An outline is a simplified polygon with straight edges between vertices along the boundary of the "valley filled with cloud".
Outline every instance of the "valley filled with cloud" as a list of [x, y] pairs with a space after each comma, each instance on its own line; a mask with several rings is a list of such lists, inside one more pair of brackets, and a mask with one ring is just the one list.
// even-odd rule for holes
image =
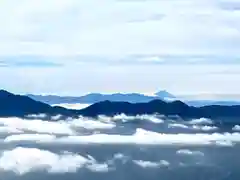
[[[64, 119], [60, 116], [55, 116], [47, 120], [42, 120], [44, 114], [30, 116], [25, 119], [17, 118], [0, 118], [0, 175], [6, 179], [18, 179], [20, 178], [29, 179], [33, 176], [46, 177], [52, 178], [56, 177], [64, 179], [66, 173], [69, 180], [79, 177], [89, 179], [98, 177], [107, 178], [130, 179], [139, 175], [139, 179], [155, 179], [157, 175], [162, 176], [162, 179], [178, 179], [178, 174], [186, 179], [190, 179], [189, 173], [196, 173], [200, 175], [198, 179], [202, 179], [206, 176], [215, 178], [220, 177], [230, 176], [228, 171], [235, 173], [235, 168], [228, 169], [230, 160], [238, 157], [240, 139], [239, 124], [215, 122], [206, 118], [187, 120], [183, 120], [177, 117], [165, 117], [157, 114], [149, 115], [145, 115], [129, 116], [122, 114], [110, 117], [100, 115], [96, 118], [81, 117], [74, 119], [70, 118]], [[206, 171], [205, 175], [198, 173], [199, 170]], [[235, 165], [240, 165], [239, 161], [234, 161]], [[122, 173], [127, 169], [132, 170], [127, 173]]]

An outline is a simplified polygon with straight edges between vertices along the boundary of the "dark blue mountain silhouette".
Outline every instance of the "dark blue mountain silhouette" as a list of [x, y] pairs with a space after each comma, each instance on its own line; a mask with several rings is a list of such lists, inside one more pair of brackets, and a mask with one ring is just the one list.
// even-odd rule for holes
[[109, 94], [91, 93], [86, 95], [77, 97], [65, 96], [57, 96], [49, 95], [45, 96], [37, 95], [30, 95], [32, 94], [26, 95], [29, 97], [35, 100], [43, 102], [49, 104], [57, 104], [66, 103], [73, 104], [80, 103], [87, 104], [91, 104], [107, 100], [115, 102], [124, 101], [134, 103], [144, 102], [148, 102], [155, 99], [161, 99], [161, 97], [146, 96], [146, 95], [135, 93], [122, 94], [122, 93]]
[[[64, 103], [73, 104], [79, 103], [88, 104], [92, 104], [103, 101], [121, 102], [140, 103], [145, 103], [157, 99], [171, 101], [179, 99], [175, 96], [164, 90], [163, 90], [156, 93], [154, 94], [157, 96], [148, 96], [141, 94], [135, 93], [121, 94], [123, 93], [108, 94], [92, 93], [82, 96], [77, 97], [71, 96], [67, 96], [45, 95], [46, 96], [39, 95], [35, 95], [29, 94], [25, 96], [27, 96], [37, 101], [38, 101], [52, 105], [53, 104], [60, 104]], [[187, 104], [187, 105], [192, 106], [199, 107], [209, 105], [220, 105], [227, 106], [236, 105], [240, 105], [240, 101], [230, 101], [224, 100], [226, 101], [210, 100], [187, 100], [183, 102]]]
[[25, 96], [17, 95], [10, 93], [4, 90], [0, 90], [0, 116], [3, 117], [15, 116], [16, 117], [23, 117], [27, 115], [34, 114], [38, 114], [43, 113], [49, 115], [54, 115], [60, 114], [68, 116], [73, 116], [75, 112], [74, 110], [68, 110], [64, 108], [58, 107], [53, 107], [47, 104], [40, 102], [34, 100], [29, 97]]
[[183, 118], [202, 118], [202, 117], [214, 119], [234, 119], [240, 117], [240, 105], [232, 106], [226, 106], [214, 105], [199, 107], [188, 106], [188, 105], [180, 101], [176, 101], [168, 102], [160, 100], [154, 100], [147, 103], [139, 103], [119, 102], [115, 102], [105, 101], [94, 104], [84, 109], [80, 110], [80, 113], [85, 116], [96, 116], [100, 114], [106, 115], [110, 116], [122, 113], [129, 115], [152, 114], [156, 113], [168, 116], [174, 116], [176, 115]]
[[168, 116], [175, 115], [179, 116], [183, 118], [199, 118], [203, 117], [216, 119], [217, 118], [228, 118], [236, 118], [236, 119], [240, 118], [240, 106], [221, 106], [217, 105], [198, 107], [193, 107], [186, 104], [180, 101], [166, 102], [162, 100], [153, 100], [149, 102], [145, 103], [114, 102], [108, 101], [104, 101], [96, 103], [84, 109], [80, 110], [72, 110], [60, 107], [53, 107], [47, 104], [40, 102], [34, 100], [26, 96], [16, 95], [0, 89], [0, 117], [9, 117], [7, 116], [23, 117], [32, 114], [38, 114], [43, 113], [51, 116], [54, 115], [72, 116], [76, 116], [80, 115], [93, 117], [99, 115], [110, 115], [108, 116], [124, 113], [128, 115], [148, 114], [152, 114], [157, 113]]

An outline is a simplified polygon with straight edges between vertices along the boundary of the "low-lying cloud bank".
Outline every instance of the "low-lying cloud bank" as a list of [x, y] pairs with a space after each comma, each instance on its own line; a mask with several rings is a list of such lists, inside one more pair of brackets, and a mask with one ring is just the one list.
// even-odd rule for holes
[[193, 125], [202, 124], [204, 125], [209, 124], [213, 124], [213, 121], [210, 119], [205, 118], [202, 118], [198, 119], [194, 119], [188, 122], [188, 123]]
[[[147, 115], [129, 116], [122, 114], [111, 117], [103, 116], [98, 116], [96, 119], [84, 117], [80, 117], [75, 119], [70, 118], [62, 121], [61, 116], [54, 116], [51, 121], [43, 120], [39, 119], [39, 116], [44, 117], [45, 115], [41, 115], [32, 116], [33, 119], [7, 118], [0, 118], [0, 144], [5, 147], [19, 146], [26, 143], [34, 147], [34, 145], [39, 144], [49, 147], [57, 145], [87, 145], [91, 144], [120, 145], [148, 145], [201, 146], [223, 146], [230, 147], [240, 142], [240, 132], [228, 133], [219, 133], [217, 128], [211, 120], [202, 118], [189, 121], [177, 120], [173, 120], [157, 115]], [[15, 174], [20, 175], [37, 171], [44, 171], [48, 173], [73, 173], [80, 170], [84, 170], [99, 173], [105, 173], [114, 170], [119, 163], [130, 163], [139, 168], [166, 168], [172, 166], [173, 162], [164, 159], [154, 161], [134, 159], [123, 154], [116, 154], [102, 162], [97, 161], [95, 158], [88, 155], [82, 155], [70, 152], [55, 153], [48, 150], [33, 148], [17, 147], [10, 150], [2, 150], [0, 157], [0, 171], [14, 172]], [[177, 148], [181, 150], [173, 153], [177, 156], [196, 156], [203, 159], [204, 153], [200, 151], [193, 151], [186, 149]], [[231, 129], [237, 131], [240, 129], [238, 124]]]
[[177, 151], [176, 154], [180, 155], [184, 155], [199, 156], [204, 156], [204, 153], [200, 151], [192, 151], [188, 149], [181, 149]]
[[111, 129], [115, 127], [115, 124], [110, 122], [105, 122], [87, 118], [81, 117], [77, 118], [79, 119], [71, 119], [55, 121], [49, 121], [37, 119], [31, 119], [9, 118], [0, 118], [0, 133], [17, 133], [15, 134], [24, 133], [28, 133], [30, 132], [51, 134], [60, 135], [76, 135], [79, 128], [90, 130], [105, 129]]
[[240, 131], [240, 125], [236, 125], [231, 129], [234, 131]]
[[[158, 115], [145, 115], [129, 116], [122, 114], [111, 117], [101, 116], [95, 119], [85, 117], [81, 117], [74, 119], [70, 118], [66, 120], [55, 120], [49, 121], [36, 119], [37, 115], [34, 119], [6, 118], [0, 118], [0, 134], [3, 134], [2, 139], [0, 139], [0, 143], [15, 143], [25, 141], [37, 143], [78, 144], [128, 144], [151, 145], [208, 145], [229, 146], [233, 146], [235, 143], [240, 142], [240, 133], [237, 132], [233, 133], [217, 133], [218, 127], [214, 126], [212, 120], [203, 118], [198, 119], [194, 119], [190, 121], [177, 120], [171, 120]], [[240, 127], [236, 125], [233, 129], [237, 131]], [[62, 119], [58, 115], [55, 119]], [[147, 124], [143, 123], [137, 123], [140, 122], [147, 122]], [[171, 134], [166, 132], [168, 129]], [[182, 131], [178, 131], [178, 129], [182, 129]], [[126, 123], [128, 122], [135, 122], [133, 123]], [[143, 128], [149, 128], [147, 130]]]
[[11, 135], [6, 137], [3, 141], [5, 143], [19, 142], [24, 141], [28, 141], [38, 143], [74, 144], [128, 144], [151, 145], [216, 145], [220, 146], [233, 145], [233, 143], [240, 142], [240, 133], [221, 133], [201, 134], [203, 133], [195, 134], [183, 134], [185, 133], [177, 134], [166, 134], [149, 131], [142, 129], [137, 129], [135, 133], [131, 135], [107, 134], [96, 134], [76, 136], [66, 136], [58, 137], [53, 135], [41, 134], [27, 134]]
[[149, 161], [139, 160], [133, 160], [134, 163], [139, 166], [143, 168], [153, 168], [166, 167], [170, 166], [170, 163], [168, 161], [164, 160], [162, 160], [158, 162]]
[[161, 160], [157, 162], [141, 160], [135, 160], [128, 158], [122, 154], [115, 154], [111, 160], [106, 161], [102, 163], [97, 162], [93, 157], [89, 155], [85, 156], [80, 155], [69, 152], [64, 152], [60, 154], [53, 153], [53, 152], [41, 149], [34, 148], [30, 148], [16, 147], [15, 149], [3, 151], [0, 157], [0, 171], [7, 171], [13, 172], [18, 175], [23, 175], [28, 173], [40, 171], [44, 171], [48, 173], [74, 173], [81, 169], [84, 169], [92, 172], [99, 173], [105, 173], [116, 169], [115, 164], [116, 160], [121, 160], [122, 163], [131, 162], [140, 167], [141, 168], [159, 168], [171, 166], [169, 162], [165, 160]]
[[218, 127], [214, 126], [206, 126], [208, 125], [201, 126], [197, 125], [193, 125], [192, 128], [192, 129], [204, 131], [214, 131], [218, 129]]
[[[217, 127], [213, 126], [211, 120], [206, 119], [202, 118], [186, 122], [182, 121], [176, 122], [168, 120], [163, 120], [162, 116], [156, 115], [145, 115], [129, 116], [122, 114], [116, 115], [112, 117], [103, 116], [99, 115], [96, 119], [79, 116], [81, 117], [75, 119], [69, 118], [65, 120], [61, 120], [61, 116], [54, 116], [51, 121], [43, 120], [37, 118], [45, 117], [44, 113], [39, 115], [34, 115], [28, 116], [34, 119], [7, 118], [0, 118], [0, 133], [18, 134], [25, 133], [51, 134], [58, 135], [77, 135], [81, 134], [82, 130], [88, 130], [92, 131], [97, 130], [105, 130], [112, 129], [116, 128], [119, 124], [123, 126], [127, 126], [127, 122], [140, 122], [142, 121], [152, 123], [153, 125], [161, 127], [162, 124], [168, 124], [168, 129], [178, 128], [194, 130], [203, 131], [212, 131], [217, 130]], [[239, 128], [236, 125], [235, 129]]]
[[170, 124], [168, 124], [168, 128], [178, 128], [189, 129], [190, 127], [184, 124], [174, 123]]
[[151, 123], [158, 124], [164, 123], [164, 119], [163, 121], [162, 116], [154, 114], [150, 115], [146, 114], [144, 115], [140, 115], [132, 116], [126, 115], [122, 113], [121, 114], [115, 115], [111, 117], [110, 117], [103, 115], [99, 115], [97, 119], [95, 120], [106, 122], [121, 122], [125, 123], [135, 121], [146, 121]]
[[194, 130], [206, 132], [210, 131], [214, 131], [218, 130], [218, 127], [214, 126], [204, 125], [194, 125], [184, 124], [174, 123], [170, 123], [169, 125], [168, 123], [168, 128], [173, 129], [183, 129]]
[[64, 122], [54, 122], [39, 120], [29, 120], [17, 118], [0, 118], [0, 125], [1, 125], [6, 128], [9, 128], [16, 129], [16, 133], [17, 131], [22, 132], [28, 132], [30, 131], [39, 133], [58, 134], [62, 134], [73, 135], [74, 133], [70, 127], [70, 125], [69, 125]]
[[155, 115], [147, 115], [127, 116], [123, 114], [117, 115], [112, 117], [102, 116], [101, 115], [96, 119], [89, 118], [80, 116], [80, 117], [75, 119], [69, 118], [66, 120], [62, 120], [60, 115], [52, 117], [52, 121], [42, 120], [47, 117], [43, 114], [37, 115], [31, 115], [27, 117], [32, 119], [8, 118], [0, 118], [0, 133], [17, 133], [15, 134], [32, 132], [39, 133], [53, 134], [60, 135], [74, 135], [78, 134], [78, 129], [94, 130], [111, 129], [115, 128], [118, 121], [125, 122], [136, 120], [143, 120], [148, 121], [154, 123], [163, 123], [163, 120]]
[[11, 171], [19, 175], [22, 175], [30, 172], [39, 171], [43, 170], [49, 173], [58, 173], [75, 172], [81, 168], [85, 168], [91, 171], [96, 172], [107, 172], [109, 169], [108, 165], [103, 163], [103, 164], [98, 163], [94, 158], [90, 157], [85, 157], [80, 155], [67, 152], [60, 154], [56, 154], [52, 152], [44, 150], [33, 148], [27, 148], [17, 147], [17, 148], [3, 152], [0, 158], [0, 170], [7, 171]]
[[70, 109], [78, 110], [83, 109], [91, 105], [92, 104], [85, 104], [79, 103], [71, 104], [67, 103], [63, 103], [61, 104], [54, 104], [51, 106], [58, 106]]

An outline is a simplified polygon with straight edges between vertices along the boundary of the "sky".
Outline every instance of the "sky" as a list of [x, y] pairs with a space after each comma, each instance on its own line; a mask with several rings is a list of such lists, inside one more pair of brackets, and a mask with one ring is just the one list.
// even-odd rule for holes
[[175, 94], [188, 94], [211, 93], [238, 94], [240, 90], [238, 83], [240, 78], [240, 57], [239, 53], [240, 45], [240, 0], [84, 0], [10, 0], [0, 1], [0, 88], [19, 93], [78, 95], [93, 92], [111, 93], [116, 92], [133, 92], [150, 93], [164, 89]]

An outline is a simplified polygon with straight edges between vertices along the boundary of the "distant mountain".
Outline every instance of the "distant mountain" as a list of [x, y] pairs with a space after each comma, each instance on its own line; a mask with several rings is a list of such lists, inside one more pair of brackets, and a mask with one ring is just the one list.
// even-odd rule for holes
[[134, 93], [124, 94], [120, 93], [110, 94], [105, 94], [91, 93], [93, 94], [84, 95], [86, 96], [82, 96], [78, 99], [82, 102], [89, 103], [94, 103], [104, 101], [111, 101], [116, 102], [123, 101], [135, 103], [144, 102], [148, 102], [156, 98], [150, 96], [146, 96], [142, 94]]
[[3, 90], [0, 90], [0, 117], [9, 117], [7, 116], [23, 117], [32, 114], [46, 114], [50, 116], [57, 115], [69, 116], [73, 117], [81, 115], [86, 116], [94, 117], [100, 115], [107, 115], [109, 116], [124, 113], [128, 115], [149, 114], [157, 113], [168, 116], [176, 115], [185, 118], [200, 118], [202, 117], [216, 119], [228, 119], [234, 118], [238, 120], [240, 117], [240, 105], [232, 106], [221, 106], [217, 105], [198, 107], [189, 106], [181, 101], [166, 102], [162, 100], [153, 100], [149, 102], [145, 103], [114, 102], [108, 101], [104, 101], [96, 103], [84, 109], [80, 110], [72, 110], [60, 107], [53, 107], [47, 104], [40, 102], [34, 100], [26, 96], [22, 96], [13, 94]]
[[187, 101], [183, 101], [188, 105], [191, 106], [200, 107], [205, 106], [216, 105], [227, 106], [240, 105], [240, 101], [232, 101], [224, 100], [226, 101], [208, 100], [191, 100]]
[[176, 97], [168, 92], [164, 90], [162, 90], [155, 93], [155, 95], [161, 99], [167, 100], [170, 99], [176, 99]]
[[[123, 93], [107, 94], [93, 93], [82, 96], [77, 97], [69, 96], [62, 96], [48, 95], [44, 96], [40, 95], [36, 95], [28, 94], [27, 96], [34, 100], [38, 101], [52, 105], [57, 104], [92, 104], [103, 101], [122, 102], [139, 103], [143, 103], [158, 99], [168, 101], [172, 101], [177, 100], [179, 99], [175, 96], [164, 90], [156, 93], [155, 92], [155, 96], [148, 96], [141, 94], [135, 93], [121, 94]], [[185, 100], [184, 102], [188, 105], [198, 107], [210, 105], [220, 105], [227, 106], [236, 105], [240, 105], [240, 101], [228, 101], [206, 100]]]
[[50, 95], [45, 96], [37, 95], [30, 95], [32, 94], [26, 95], [29, 97], [35, 100], [43, 102], [49, 104], [60, 104], [64, 103], [73, 104], [79, 103], [86, 104], [92, 104], [103, 101], [110, 101], [117, 102], [121, 101], [134, 103], [147, 102], [151, 101], [155, 99], [161, 99], [161, 97], [148, 96], [141, 94], [135, 93], [121, 94], [123, 93], [108, 94], [93, 93], [78, 97], [62, 96], [54, 96]]

